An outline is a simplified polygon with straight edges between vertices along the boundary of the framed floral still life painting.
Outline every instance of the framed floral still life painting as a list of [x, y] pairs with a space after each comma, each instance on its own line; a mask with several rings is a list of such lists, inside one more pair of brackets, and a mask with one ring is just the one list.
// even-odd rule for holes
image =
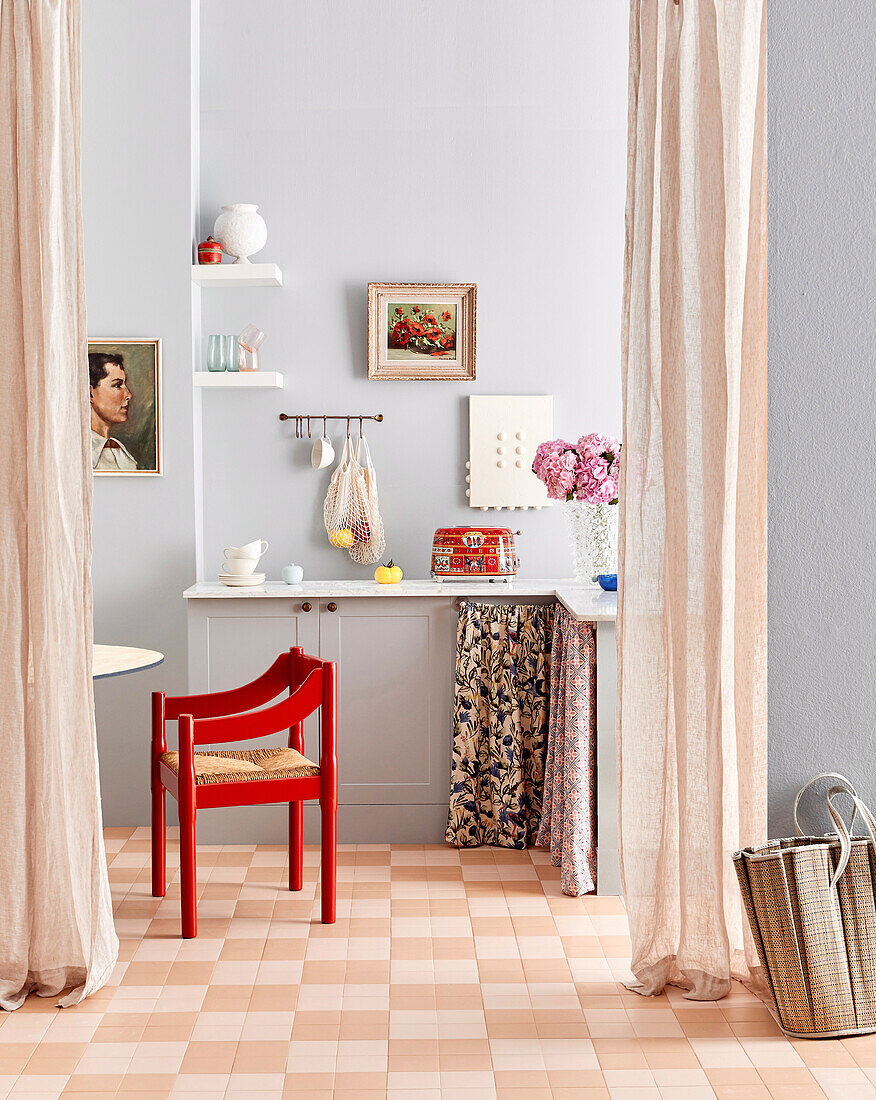
[[160, 339], [133, 339], [93, 340], [88, 340], [88, 354], [92, 468], [95, 475], [161, 475], [160, 400]]
[[374, 380], [445, 380], [468, 381], [476, 378], [476, 284], [369, 283], [368, 288], [368, 376]]

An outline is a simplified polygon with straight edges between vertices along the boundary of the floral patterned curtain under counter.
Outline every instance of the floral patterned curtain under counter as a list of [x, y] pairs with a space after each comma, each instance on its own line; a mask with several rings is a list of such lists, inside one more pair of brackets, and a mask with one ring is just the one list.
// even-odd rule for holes
[[562, 889], [565, 894], [575, 896], [596, 890], [596, 634], [594, 624], [577, 621], [561, 606], [556, 613], [552, 650], [552, 672], [550, 690], [550, 719], [544, 785], [543, 808], [537, 844], [551, 849], [552, 865], [561, 867]]
[[445, 839], [457, 848], [487, 845], [522, 849], [534, 843], [541, 817], [550, 687], [550, 654], [554, 617], [554, 605], [495, 605], [467, 602], [461, 604], [457, 628], [457, 650], [450, 807]]

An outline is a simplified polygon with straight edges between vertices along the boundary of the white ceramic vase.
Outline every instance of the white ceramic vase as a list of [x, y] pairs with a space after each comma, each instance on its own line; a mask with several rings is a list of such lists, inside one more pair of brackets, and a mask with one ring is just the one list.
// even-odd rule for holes
[[265, 246], [267, 239], [267, 229], [265, 221], [258, 212], [258, 205], [236, 203], [222, 206], [220, 214], [214, 224], [213, 235], [221, 244], [223, 251], [236, 258], [235, 263], [250, 264], [249, 256], [258, 252]]
[[575, 579], [590, 585], [596, 575], [617, 573], [618, 549], [618, 505], [606, 504], [587, 504], [576, 500], [566, 503], [565, 510], [568, 521]]

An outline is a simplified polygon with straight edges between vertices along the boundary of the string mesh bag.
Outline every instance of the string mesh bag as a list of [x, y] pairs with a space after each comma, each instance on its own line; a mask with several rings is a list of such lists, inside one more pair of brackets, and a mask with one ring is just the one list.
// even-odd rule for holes
[[[368, 465], [363, 467], [353, 453], [350, 437], [347, 436], [339, 463], [331, 477], [324, 505], [324, 523], [329, 540], [332, 545], [349, 552], [352, 559], [361, 565], [379, 561], [385, 547], [385, 536], [377, 505], [376, 480], [367, 444], [364, 449]], [[361, 452], [363, 441], [360, 437], [356, 455]]]
[[356, 452], [356, 462], [362, 472], [364, 488], [365, 521], [358, 530], [354, 529], [354, 542], [350, 550], [350, 557], [359, 564], [373, 564], [380, 561], [386, 546], [384, 526], [380, 515], [376, 474], [370, 453], [370, 449], [364, 435], [359, 435]]

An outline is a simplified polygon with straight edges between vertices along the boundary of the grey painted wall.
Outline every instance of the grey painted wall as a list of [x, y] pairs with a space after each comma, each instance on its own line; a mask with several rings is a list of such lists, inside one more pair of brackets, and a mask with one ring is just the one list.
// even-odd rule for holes
[[[207, 0], [202, 9], [202, 229], [206, 232], [221, 201], [260, 201], [270, 229], [263, 256], [285, 267], [283, 290], [204, 292], [204, 331], [236, 331], [250, 319], [266, 328], [265, 366], [286, 371], [285, 392], [205, 394], [205, 559], [211, 572], [223, 542], [262, 534], [272, 540], [268, 569], [294, 556], [315, 576], [356, 576], [357, 567], [325, 545], [318, 518], [325, 478], [310, 473], [306, 450], [275, 422], [278, 411], [382, 410], [388, 418], [371, 432], [391, 550], [413, 576], [425, 574], [433, 526], [470, 517], [462, 501], [466, 395], [470, 392], [554, 392], [558, 435], [621, 425], [617, 367], [624, 164], [626, 17], [623, 4], [446, 3], [421, 46], [420, 5], [382, 0], [354, 5], [259, 0], [242, 10], [228, 0]], [[874, 505], [867, 478], [874, 468], [874, 173], [871, 142], [876, 32], [869, 0], [846, 5], [771, 12], [769, 68], [770, 184], [770, 777], [773, 832], [788, 832], [793, 791], [818, 769], [840, 767], [876, 798], [871, 728], [874, 714]], [[200, 420], [189, 381], [192, 328], [200, 328], [189, 280], [192, 157], [199, 137], [190, 120], [193, 41], [189, 5], [156, 0], [147, 9], [104, 0], [85, 0], [83, 169], [89, 333], [102, 336], [161, 335], [164, 341], [164, 478], [98, 481], [95, 487], [95, 619], [97, 640], [159, 647], [169, 658], [161, 668], [95, 686], [106, 821], [142, 824], [147, 818], [148, 692], [185, 689], [185, 617], [180, 592], [195, 570]], [[364, 285], [369, 280], [474, 280], [480, 284], [479, 377], [476, 386], [366, 382]], [[522, 528], [523, 569], [530, 575], [569, 571], [560, 514], [490, 514]]]
[[[769, 318], [769, 683], [771, 834], [786, 835], [792, 830], [791, 807], [795, 790], [820, 770], [839, 770], [855, 780], [866, 797], [876, 800], [876, 759], [872, 744], [876, 711], [876, 553], [876, 508], [871, 483], [876, 464], [874, 349], [876, 345], [876, 225], [873, 104], [876, 99], [876, 27], [871, 0], [854, 0], [840, 6], [806, 5], [805, 19], [794, 5], [774, 5], [770, 15], [769, 70]], [[826, 814], [808, 814], [808, 828], [827, 829]]]
[[[320, 517], [327, 476], [310, 471], [309, 449], [276, 421], [278, 411], [384, 411], [387, 420], [370, 432], [391, 552], [411, 577], [426, 575], [434, 526], [485, 518], [464, 505], [468, 393], [554, 393], [556, 434], [620, 430], [619, 339], [625, 158], [626, 16], [621, 7], [567, 0], [534, 7], [523, 0], [443, 3], [439, 11], [402, 0], [371, 0], [364, 4], [205, 0], [198, 37], [197, 1], [154, 0], [147, 6], [85, 0], [83, 36], [83, 175], [88, 323], [91, 336], [162, 336], [164, 477], [97, 480], [94, 507], [95, 639], [160, 649], [168, 659], [159, 669], [98, 683], [95, 687], [105, 820], [111, 825], [148, 821], [149, 692], [186, 690], [186, 613], [180, 593], [193, 579], [202, 539], [208, 575], [214, 573], [223, 544], [263, 535], [273, 543], [265, 563], [273, 575], [290, 558], [303, 562], [312, 578], [368, 575], [325, 541]], [[368, 383], [365, 360], [365, 285], [370, 279], [479, 282], [479, 377], [476, 385]], [[206, 235], [222, 201], [260, 202], [271, 234], [261, 257], [283, 266], [287, 285], [280, 289], [192, 291], [189, 271], [199, 162], [201, 229]], [[207, 393], [193, 397], [190, 374], [202, 331], [237, 332], [250, 319], [267, 331], [263, 367], [285, 371], [286, 391]], [[523, 570], [527, 575], [567, 576], [570, 563], [560, 509], [535, 513], [490, 513], [490, 521], [520, 527]], [[199, 48], [203, 113], [197, 116]]]
[[[323, 542], [318, 512], [325, 481], [307, 466], [307, 450], [275, 422], [279, 410], [383, 410], [387, 421], [371, 431], [391, 549], [412, 576], [425, 574], [432, 527], [464, 520], [465, 396], [471, 392], [554, 392], [558, 435], [621, 425], [617, 367], [624, 163], [626, 31], [624, 4], [447, 3], [421, 46], [420, 5], [384, 0], [358, 5], [259, 0], [242, 10], [228, 0], [207, 0], [203, 7], [201, 229], [208, 231], [219, 202], [260, 201], [271, 231], [264, 257], [285, 267], [283, 290], [204, 292], [204, 331], [236, 331], [250, 319], [266, 328], [265, 365], [287, 372], [284, 393], [207, 393], [204, 403], [205, 560], [211, 573], [223, 542], [262, 534], [272, 540], [268, 569], [294, 556], [315, 576], [356, 576], [359, 570]], [[845, 769], [876, 797], [871, 731], [874, 710], [874, 506], [867, 475], [874, 469], [874, 172], [871, 149], [876, 33], [869, 1], [770, 13], [770, 189], [770, 783], [773, 832], [788, 832], [793, 791], [823, 767]], [[102, 336], [161, 335], [164, 341], [164, 478], [98, 481], [95, 487], [95, 619], [97, 640], [159, 647], [169, 657], [163, 668], [96, 685], [105, 817], [110, 824], [147, 820], [148, 691], [185, 689], [185, 616], [179, 593], [195, 570], [200, 419], [189, 382], [190, 346], [201, 330], [189, 280], [192, 167], [199, 136], [190, 119], [193, 40], [189, 5], [156, 0], [146, 9], [104, 0], [85, 0], [83, 172], [89, 333]], [[480, 284], [479, 377], [476, 386], [366, 382], [364, 284], [369, 280], [474, 280]], [[530, 575], [569, 571], [560, 514], [490, 514], [522, 528], [523, 569]]]
[[165, 477], [97, 478], [94, 487], [94, 546], [95, 638], [100, 643], [143, 646], [165, 652], [166, 663], [156, 669], [96, 683], [95, 698], [105, 821], [109, 824], [144, 824], [148, 819], [149, 693], [156, 689], [186, 691], [186, 613], [179, 594], [190, 581], [195, 567], [193, 396], [190, 375], [193, 311], [190, 273], [193, 133], [191, 121], [192, 28], [190, 6], [177, 0], [154, 0], [148, 5], [119, 4], [114, 0], [85, 0], [83, 20], [83, 149], [82, 162], [88, 331], [91, 337], [161, 337], [163, 341], [163, 424]]
[[[362, 3], [259, 0], [243, 9], [233, 0], [208, 0], [202, 5], [201, 230], [206, 236], [223, 202], [257, 202], [267, 221], [270, 239], [257, 259], [279, 262], [287, 280], [283, 289], [208, 290], [202, 296], [203, 332], [236, 332], [250, 320], [267, 332], [262, 367], [285, 372], [285, 391], [214, 391], [203, 394], [205, 575], [215, 577], [223, 545], [263, 536], [272, 543], [264, 564], [275, 577], [286, 560], [302, 562], [311, 578], [370, 577], [371, 572], [328, 544], [322, 525], [322, 504], [330, 471], [312, 472], [308, 446], [277, 420], [278, 412], [384, 412], [386, 422], [369, 430], [390, 554], [412, 578], [427, 576], [434, 527], [450, 523], [487, 522], [520, 528], [522, 572], [532, 576], [568, 576], [572, 570], [561, 509], [483, 515], [466, 507], [467, 398], [470, 393], [553, 393], [556, 433], [573, 438], [592, 430], [620, 432], [619, 342], [625, 181], [627, 21], [624, 5], [564, 0], [534, 5], [527, 0], [447, 0], [438, 5], [389, 0]], [[479, 283], [478, 376], [476, 384], [367, 381], [365, 290], [368, 281], [471, 281]]]

